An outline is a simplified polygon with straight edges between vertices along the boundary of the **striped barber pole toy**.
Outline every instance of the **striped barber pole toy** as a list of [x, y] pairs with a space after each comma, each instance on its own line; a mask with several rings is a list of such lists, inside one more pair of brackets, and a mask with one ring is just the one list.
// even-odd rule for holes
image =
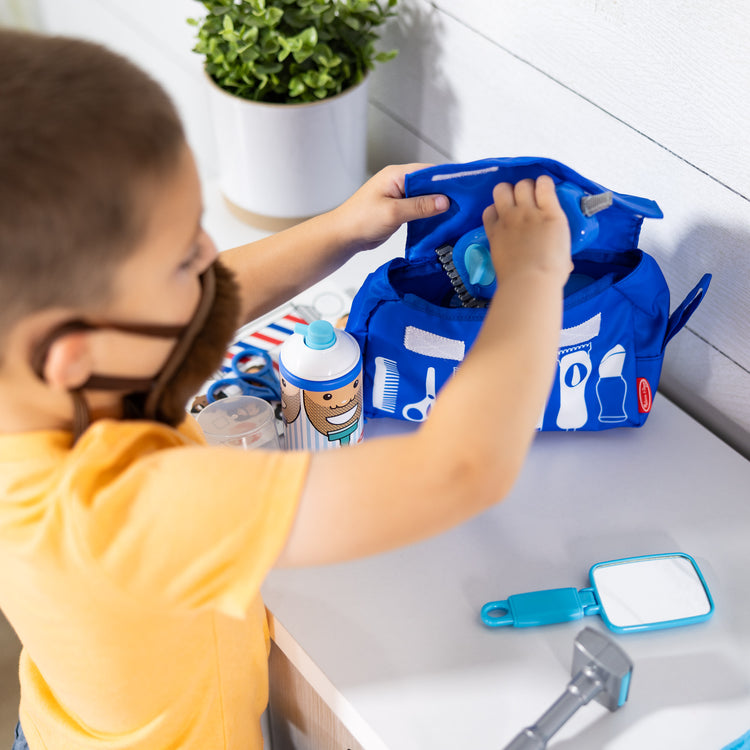
[[[208, 403], [207, 392], [213, 383], [237, 374], [232, 365], [233, 359], [241, 371], [250, 372], [264, 364], [261, 357], [250, 349], [259, 349], [270, 356], [274, 372], [278, 377], [278, 352], [280, 347], [294, 332], [295, 324], [307, 324], [320, 317], [315, 310], [310, 307], [288, 303], [266, 315], [249, 323], [238, 330], [235, 340], [227, 349], [220, 367], [198, 392], [190, 407], [190, 411], [195, 414], [203, 409]], [[235, 360], [235, 356], [248, 351], [248, 357]], [[231, 387], [227, 390], [226, 395], [235, 395]]]
[[236, 340], [228, 349], [225, 355], [224, 360], [216, 379], [232, 373], [232, 360], [239, 353], [247, 349], [246, 343], [267, 352], [271, 357], [274, 369], [278, 374], [278, 350], [285, 340], [294, 333], [294, 325], [299, 324], [308, 324], [319, 317], [312, 309], [290, 304], [282, 307], [240, 329]]

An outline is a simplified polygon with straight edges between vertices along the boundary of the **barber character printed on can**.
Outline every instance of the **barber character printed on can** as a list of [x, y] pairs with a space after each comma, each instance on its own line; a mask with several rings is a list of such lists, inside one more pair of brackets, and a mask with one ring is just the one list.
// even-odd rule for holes
[[343, 445], [349, 444], [352, 436], [359, 428], [362, 405], [360, 382], [361, 376], [350, 383], [337, 389], [329, 391], [322, 391], [307, 390], [303, 391], [305, 414], [316, 430], [327, 437], [329, 442], [337, 441]]
[[354, 444], [360, 441], [362, 436], [362, 357], [356, 340], [347, 332], [336, 329], [327, 321], [315, 321], [309, 325], [297, 325], [294, 334], [281, 347], [279, 357], [282, 397], [282, 412], [285, 424], [286, 448], [290, 450], [321, 450]]
[[301, 405], [302, 391], [297, 387], [291, 384], [283, 375], [280, 379], [281, 389], [281, 403], [283, 419], [286, 425], [293, 423], [299, 416]]

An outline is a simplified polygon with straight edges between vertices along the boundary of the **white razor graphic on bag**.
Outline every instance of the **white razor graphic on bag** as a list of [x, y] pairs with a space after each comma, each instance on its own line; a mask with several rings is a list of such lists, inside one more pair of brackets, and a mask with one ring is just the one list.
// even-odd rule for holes
[[578, 429], [586, 424], [588, 417], [585, 396], [585, 387], [591, 372], [590, 343], [578, 348], [560, 350], [559, 371], [560, 399], [560, 406], [557, 418], [557, 425], [561, 430]]
[[399, 381], [399, 374], [397, 362], [383, 357], [375, 357], [375, 370], [373, 380], [373, 390], [372, 399], [373, 407], [391, 414], [395, 413], [396, 409]]
[[407, 421], [420, 422], [424, 421], [427, 417], [436, 397], [435, 382], [435, 368], [429, 367], [426, 374], [425, 389], [426, 393], [425, 398], [418, 402], [406, 405], [403, 409], [402, 415]]
[[565, 328], [561, 330], [559, 345], [561, 351], [566, 348], [577, 346], [590, 341], [598, 336], [601, 328], [601, 313], [598, 314], [578, 325], [569, 328]]
[[601, 325], [601, 313], [576, 326], [561, 330], [559, 357], [559, 380], [560, 404], [556, 422], [559, 429], [574, 430], [583, 427], [589, 418], [585, 397], [585, 390], [591, 371], [590, 349], [592, 339], [598, 336]]

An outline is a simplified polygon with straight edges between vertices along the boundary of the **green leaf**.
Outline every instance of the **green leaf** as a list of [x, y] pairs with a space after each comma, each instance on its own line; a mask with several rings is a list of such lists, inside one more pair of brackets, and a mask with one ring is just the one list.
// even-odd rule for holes
[[221, 37], [227, 42], [231, 44], [236, 44], [240, 39], [239, 35], [233, 30], [226, 30], [221, 33]]
[[273, 63], [269, 64], [256, 64], [254, 67], [254, 71], [260, 75], [271, 75], [278, 72], [283, 69], [283, 66], [277, 63]]
[[301, 41], [304, 47], [305, 46], [314, 48], [318, 41], [318, 36], [316, 28], [313, 25], [303, 30], [300, 34], [296, 35]]
[[300, 76], [295, 76], [290, 80], [289, 87], [289, 95], [292, 97], [299, 97], [306, 89], [306, 87]]
[[284, 13], [283, 9], [276, 7], [271, 7], [266, 10], [265, 18], [269, 26], [276, 26], [282, 20]]
[[256, 43], [258, 37], [259, 31], [257, 26], [251, 26], [244, 29], [244, 30], [241, 34], [241, 38], [244, 43], [248, 46], [253, 45]]
[[342, 62], [343, 58], [339, 55], [334, 54], [330, 46], [326, 43], [321, 43], [316, 46], [313, 56], [314, 61], [320, 66], [328, 69], [338, 67]]
[[239, 52], [240, 58], [241, 56], [243, 62], [248, 63], [252, 63], [256, 61], [259, 57], [259, 53], [256, 47], [250, 45], [242, 48]]
[[374, 55], [374, 60], [380, 63], [384, 63], [394, 59], [398, 56], [398, 50], [391, 50], [386, 52], [380, 52]]

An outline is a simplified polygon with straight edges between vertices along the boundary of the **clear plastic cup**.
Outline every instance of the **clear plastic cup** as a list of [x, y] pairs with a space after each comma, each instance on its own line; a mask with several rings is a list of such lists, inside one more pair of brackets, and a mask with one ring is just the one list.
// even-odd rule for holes
[[262, 399], [251, 396], [242, 395], [217, 400], [204, 408], [197, 416], [197, 420], [209, 445], [224, 445], [244, 449], [259, 449], [276, 450], [280, 448], [274, 411], [270, 404]]

